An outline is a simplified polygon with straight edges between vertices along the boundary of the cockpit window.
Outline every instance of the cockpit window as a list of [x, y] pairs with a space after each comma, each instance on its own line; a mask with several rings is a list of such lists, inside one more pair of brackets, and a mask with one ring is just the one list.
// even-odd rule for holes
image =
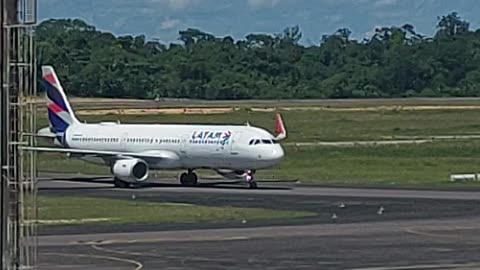
[[268, 144], [273, 144], [273, 141], [270, 139], [252, 139], [249, 141], [249, 145]]

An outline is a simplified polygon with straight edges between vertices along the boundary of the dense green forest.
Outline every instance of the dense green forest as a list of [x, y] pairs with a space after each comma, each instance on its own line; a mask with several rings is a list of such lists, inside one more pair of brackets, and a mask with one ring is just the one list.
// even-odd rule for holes
[[469, 30], [469, 24], [455, 12], [438, 18], [434, 37], [426, 37], [416, 33], [413, 25], [377, 28], [371, 38], [359, 41], [351, 38], [351, 30], [344, 28], [322, 38], [317, 45], [305, 46], [299, 43], [302, 36], [299, 26], [289, 27], [277, 34], [250, 34], [240, 41], [229, 37], [217, 37], [197, 29], [188, 29], [179, 32], [179, 44], [162, 44], [156, 41], [149, 41], [143, 36], [115, 36], [110, 33], [98, 31], [95, 27], [77, 19], [48, 20], [41, 23], [36, 30], [39, 63], [55, 66], [68, 93], [75, 96], [152, 98], [158, 97], [211, 99], [294, 98], [360, 98], [430, 96], [480, 96], [480, 29], [476, 31]]

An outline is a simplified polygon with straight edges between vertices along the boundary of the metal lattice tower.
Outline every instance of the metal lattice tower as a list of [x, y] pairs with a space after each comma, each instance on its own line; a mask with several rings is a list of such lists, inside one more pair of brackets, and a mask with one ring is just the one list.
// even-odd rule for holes
[[36, 228], [35, 224], [37, 211], [36, 202], [36, 154], [32, 152], [25, 152], [21, 150], [20, 146], [33, 146], [36, 126], [36, 109], [34, 97], [36, 96], [36, 63], [34, 37], [34, 29], [36, 22], [36, 0], [0, 0], [1, 6], [1, 66], [0, 121], [0, 154], [1, 176], [1, 215], [0, 246], [2, 253], [1, 270], [36, 269], [37, 251]]

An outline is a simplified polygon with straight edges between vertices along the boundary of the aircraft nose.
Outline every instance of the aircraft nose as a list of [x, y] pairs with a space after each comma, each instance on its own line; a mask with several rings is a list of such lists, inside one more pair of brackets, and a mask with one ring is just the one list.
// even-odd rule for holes
[[271, 159], [276, 161], [280, 161], [284, 156], [284, 152], [281, 146], [277, 145], [272, 149]]

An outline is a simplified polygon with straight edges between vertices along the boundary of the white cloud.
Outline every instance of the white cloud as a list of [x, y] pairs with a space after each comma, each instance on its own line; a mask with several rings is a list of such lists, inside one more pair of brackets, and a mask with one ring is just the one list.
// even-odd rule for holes
[[169, 4], [169, 6], [173, 9], [184, 9], [190, 6], [195, 1], [187, 0], [168, 0]]
[[124, 17], [119, 17], [118, 19], [113, 21], [113, 27], [116, 28], [121, 28], [125, 26], [128, 22], [128, 19]]
[[344, 18], [340, 15], [336, 14], [331, 14], [333, 15], [329, 15], [325, 16], [325, 19], [331, 23], [335, 24], [340, 23], [343, 19]]
[[375, 2], [375, 6], [379, 7], [388, 6], [392, 6], [398, 3], [400, 1], [398, 0], [378, 0]]
[[407, 17], [408, 17], [408, 11], [402, 10], [383, 10], [381, 11], [374, 11], [372, 14], [375, 18], [383, 20], [387, 20], [391, 21], [393, 19], [397, 20], [398, 19], [403, 19]]
[[161, 22], [160, 27], [163, 30], [168, 30], [176, 27], [182, 22], [178, 19], [171, 19], [167, 18]]
[[247, 5], [252, 8], [254, 9], [267, 8], [271, 8], [277, 5], [279, 1], [280, 0], [247, 0]]
[[181, 10], [186, 9], [194, 5], [196, 5], [202, 0], [149, 0], [150, 3], [154, 4], [158, 4], [162, 5], [174, 10]]
[[369, 39], [370, 39], [375, 35], [376, 31], [376, 29], [378, 29], [382, 27], [381, 25], [377, 25], [373, 27], [374, 28], [364, 34], [364, 38]]

